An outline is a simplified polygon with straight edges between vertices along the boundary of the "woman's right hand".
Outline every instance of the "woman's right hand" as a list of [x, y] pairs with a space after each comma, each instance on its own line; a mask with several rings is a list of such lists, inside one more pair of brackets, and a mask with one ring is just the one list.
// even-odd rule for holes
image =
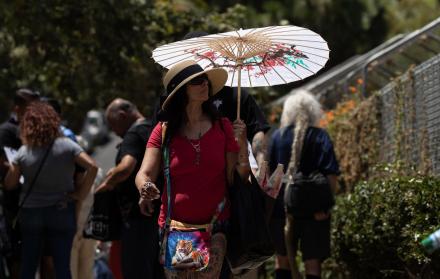
[[142, 199], [147, 200], [152, 200], [160, 198], [160, 192], [159, 190], [153, 182], [147, 182], [149, 181], [145, 182], [140, 191], [140, 195]]

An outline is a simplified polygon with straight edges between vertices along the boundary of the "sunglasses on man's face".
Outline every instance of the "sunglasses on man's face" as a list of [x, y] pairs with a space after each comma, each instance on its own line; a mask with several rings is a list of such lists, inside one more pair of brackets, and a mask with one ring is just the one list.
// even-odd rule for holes
[[194, 78], [187, 83], [190, 85], [201, 85], [206, 81], [208, 81], [208, 76], [205, 74], [198, 76]]

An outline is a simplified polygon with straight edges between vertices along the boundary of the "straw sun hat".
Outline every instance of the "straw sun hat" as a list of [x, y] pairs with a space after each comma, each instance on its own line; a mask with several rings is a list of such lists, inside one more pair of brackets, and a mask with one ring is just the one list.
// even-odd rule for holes
[[207, 75], [212, 87], [212, 93], [213, 95], [219, 92], [224, 86], [227, 80], [228, 75], [225, 69], [219, 68], [215, 68], [207, 70], [203, 70], [203, 68], [193, 60], [186, 60], [175, 65], [169, 69], [165, 76], [163, 80], [164, 87], [166, 88], [167, 96], [162, 106], [164, 110], [169, 103], [171, 99], [176, 93], [179, 89], [192, 79], [203, 74]]

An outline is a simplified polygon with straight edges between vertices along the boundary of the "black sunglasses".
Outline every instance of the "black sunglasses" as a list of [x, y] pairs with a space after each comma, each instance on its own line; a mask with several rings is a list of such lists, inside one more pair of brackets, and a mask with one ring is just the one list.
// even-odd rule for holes
[[200, 85], [204, 83], [205, 81], [209, 81], [208, 76], [205, 74], [198, 76], [192, 79], [187, 83], [190, 85]]

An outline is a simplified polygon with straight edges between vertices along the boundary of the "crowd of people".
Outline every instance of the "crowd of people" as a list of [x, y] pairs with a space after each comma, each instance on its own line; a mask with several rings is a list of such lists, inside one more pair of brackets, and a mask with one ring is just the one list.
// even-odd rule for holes
[[[0, 278], [14, 278], [33, 279], [38, 272], [40, 278], [159, 278], [232, 278], [225, 255], [227, 251], [228, 220], [232, 213], [227, 188], [233, 187], [234, 175], [245, 181], [252, 175], [258, 175], [259, 167], [265, 159], [269, 162], [270, 172], [274, 172], [278, 164], [283, 164], [287, 177], [275, 202], [269, 225], [276, 249], [274, 278], [301, 278], [294, 261], [299, 248], [305, 265], [305, 278], [320, 278], [322, 261], [330, 255], [330, 207], [302, 216], [286, 210], [283, 197], [297, 171], [307, 175], [317, 171], [326, 177], [331, 188], [335, 189], [339, 169], [329, 135], [317, 125], [322, 109], [314, 96], [306, 92], [301, 92], [288, 98], [284, 105], [280, 128], [268, 136], [269, 126], [254, 99], [245, 91], [241, 93], [241, 119], [236, 119], [237, 90], [226, 86], [227, 72], [219, 68], [205, 70], [194, 61], [188, 60], [175, 65], [165, 74], [163, 81], [165, 92], [158, 103], [155, 115], [146, 118], [131, 101], [120, 98], [114, 100], [106, 107], [105, 116], [110, 129], [122, 139], [115, 160], [115, 166], [105, 174], [100, 173], [96, 163], [75, 140], [70, 130], [61, 125], [60, 111], [54, 103], [42, 98], [39, 93], [28, 89], [19, 89], [14, 96], [14, 108], [10, 119], [0, 126], [2, 200], [1, 204], [9, 245], [2, 245]], [[119, 240], [113, 242], [110, 254], [110, 267], [113, 272], [99, 277], [96, 273], [95, 254], [97, 242], [92, 239], [85, 239], [82, 232], [90, 209], [93, 205], [93, 193], [115, 192], [122, 220]], [[258, 278], [257, 269], [239, 278]], [[189, 243], [190, 237], [198, 238], [200, 246]]]

